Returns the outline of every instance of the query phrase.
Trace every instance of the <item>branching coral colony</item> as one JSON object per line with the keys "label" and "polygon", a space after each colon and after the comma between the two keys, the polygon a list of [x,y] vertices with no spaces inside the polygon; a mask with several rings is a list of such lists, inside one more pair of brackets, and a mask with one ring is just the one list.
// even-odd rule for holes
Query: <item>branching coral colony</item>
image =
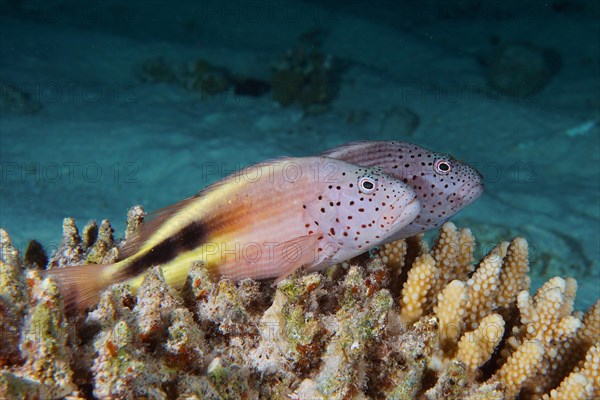
{"label": "branching coral colony", "polygon": [[[332,267],[324,273],[297,274],[271,289],[270,284],[247,280],[237,283],[211,275],[201,264],[194,265],[181,294],[168,287],[158,267],[149,272],[141,289],[135,294],[123,285],[113,285],[104,293],[98,307],[86,315],[67,320],[60,294],[52,279],[44,279],[26,260],[44,260],[43,256],[20,257],[5,231],[1,231],[1,261],[0,312],[2,327],[0,358],[0,397],[10,399],[59,398],[93,398],[223,399],[258,398],[325,399],[588,399],[600,397],[600,300],[584,314],[572,310],[577,285],[575,279],[556,277],[549,280],[532,297],[529,293],[528,243],[521,238],[501,243],[474,265],[474,238],[469,230],[446,223],[430,250],[421,236],[382,246],[374,255]],[[72,219],[65,220],[62,246],[48,262],[53,268],[81,262],[110,262],[119,255],[109,222],[88,224],[80,234]],[[130,211],[126,237],[136,230],[144,214],[138,206]]]}

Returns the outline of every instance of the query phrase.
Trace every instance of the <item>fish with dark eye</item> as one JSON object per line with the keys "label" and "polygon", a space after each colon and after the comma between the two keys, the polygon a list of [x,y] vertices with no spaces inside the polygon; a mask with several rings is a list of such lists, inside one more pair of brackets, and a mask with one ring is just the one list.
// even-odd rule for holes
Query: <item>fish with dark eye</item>
{"label": "fish with dark eye", "polygon": [[159,265],[168,283],[177,288],[183,286],[192,262],[201,261],[211,270],[234,280],[276,278],[276,283],[302,266],[313,272],[363,253],[408,224],[419,214],[420,204],[412,187],[384,173],[381,168],[372,168],[353,165],[340,160],[320,157],[286,158],[249,167],[205,189],[197,195],[159,211],[152,219],[142,224],[139,234],[124,247],[122,260],[114,264],[74,266],[48,270],[57,280],[69,309],[83,309],[96,303],[101,292],[111,283],[124,282],[136,290],[140,285],[148,268]]}
{"label": "fish with dark eye", "polygon": [[484,191],[483,179],[479,172],[473,167],[446,154],[434,152],[425,148],[410,143],[398,141],[366,141],[362,142],[352,142],[326,151],[322,156],[339,159],[353,164],[372,167],[376,166],[380,167],[388,174],[414,187],[421,205],[421,211],[414,221],[387,239],[386,242],[403,239],[425,231],[437,228],[461,210],[475,201]]}

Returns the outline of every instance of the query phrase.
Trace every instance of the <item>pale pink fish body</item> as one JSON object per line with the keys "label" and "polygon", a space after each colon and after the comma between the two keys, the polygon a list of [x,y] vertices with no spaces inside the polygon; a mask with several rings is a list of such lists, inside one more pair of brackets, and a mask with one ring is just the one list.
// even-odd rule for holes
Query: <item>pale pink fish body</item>
{"label": "pale pink fish body", "polygon": [[435,152],[411,143],[396,141],[366,141],[349,143],[326,151],[322,155],[346,161],[353,164],[373,167],[377,166],[382,168],[384,172],[396,178],[413,187],[421,204],[421,211],[414,220],[405,227],[387,239],[388,242],[408,237],[438,227],[461,210],[475,201],[484,191],[483,179],[479,172],[471,166],[447,154]]}
{"label": "pale pink fish body", "polygon": [[381,169],[356,166],[339,160],[321,157],[303,158],[286,158],[249,167],[205,189],[196,196],[179,202],[158,212],[153,218],[143,224],[139,233],[122,249],[123,259],[114,264],[76,266],[46,271],[57,279],[68,307],[83,309],[97,302],[102,291],[111,283],[126,282],[135,290],[140,286],[148,269],[159,265],[167,282],[174,287],[182,287],[193,262],[201,261],[212,271],[235,280],[277,278],[277,282],[302,267],[312,270],[318,270],[358,255],[377,245],[387,237],[411,222],[419,214],[420,204],[413,189],[408,185],[383,173]]}
{"label": "pale pink fish body", "polygon": [[[283,159],[251,167],[224,182],[222,187],[236,188],[234,199],[230,204],[217,206],[205,222],[211,231],[211,239],[205,245],[202,258],[218,273],[236,280],[247,278],[259,279],[276,278],[281,279],[301,266],[309,270],[318,270],[353,257],[377,245],[389,235],[411,222],[419,212],[420,206],[413,188],[383,173],[379,168],[360,167],[337,160],[319,157]],[[208,194],[207,203],[215,196]],[[168,264],[164,275],[169,276]]]}

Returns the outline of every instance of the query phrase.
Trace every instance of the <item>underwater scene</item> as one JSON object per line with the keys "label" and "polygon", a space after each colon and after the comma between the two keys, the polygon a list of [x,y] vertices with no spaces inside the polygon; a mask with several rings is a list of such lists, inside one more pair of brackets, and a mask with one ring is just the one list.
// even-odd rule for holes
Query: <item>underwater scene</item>
{"label": "underwater scene", "polygon": [[0,399],[600,399],[600,0],[245,1],[70,1],[0,0]]}

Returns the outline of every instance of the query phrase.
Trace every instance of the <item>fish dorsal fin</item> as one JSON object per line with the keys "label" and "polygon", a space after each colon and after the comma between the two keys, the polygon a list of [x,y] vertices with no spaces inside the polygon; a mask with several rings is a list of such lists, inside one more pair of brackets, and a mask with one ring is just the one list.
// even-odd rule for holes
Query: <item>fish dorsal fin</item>
{"label": "fish dorsal fin", "polygon": [[169,219],[191,203],[198,199],[201,195],[199,194],[148,214],[144,218],[144,220],[139,227],[138,232],[128,239],[124,246],[119,250],[121,260],[129,257],[138,252],[155,232],[161,226]]}
{"label": "fish dorsal fin", "polygon": [[195,195],[179,202],[148,214],[140,226],[138,233],[128,240],[120,250],[120,259],[124,259],[137,253],[147,242],[158,229],[167,221],[182,210],[192,203],[207,195],[209,193],[219,189],[229,183],[236,182],[245,181],[248,176],[253,177],[256,175],[251,169],[260,168],[278,163],[291,158],[282,157],[246,167],[210,185],[203,189]]}
{"label": "fish dorsal fin", "polygon": [[[420,147],[408,142],[398,141],[354,141],[329,149],[319,155],[325,157],[334,158],[353,163],[352,161],[363,160],[367,155],[362,153],[378,152],[387,153],[389,152],[396,153],[398,149],[405,151],[412,149],[418,150]],[[376,165],[368,163],[365,165]],[[424,150],[428,149],[422,148]]]}
{"label": "fish dorsal fin", "polygon": [[355,148],[366,146],[375,145],[382,142],[374,141],[353,141],[335,147],[327,150],[319,155],[325,157],[336,158],[336,154],[343,153],[349,150],[355,150]]}
{"label": "fish dorsal fin", "polygon": [[273,269],[281,271],[277,278],[273,283],[274,286],[303,266],[314,264],[317,260],[318,255],[317,250],[319,239],[319,234],[313,234],[296,237],[287,241],[277,244],[274,248],[274,252]]}

